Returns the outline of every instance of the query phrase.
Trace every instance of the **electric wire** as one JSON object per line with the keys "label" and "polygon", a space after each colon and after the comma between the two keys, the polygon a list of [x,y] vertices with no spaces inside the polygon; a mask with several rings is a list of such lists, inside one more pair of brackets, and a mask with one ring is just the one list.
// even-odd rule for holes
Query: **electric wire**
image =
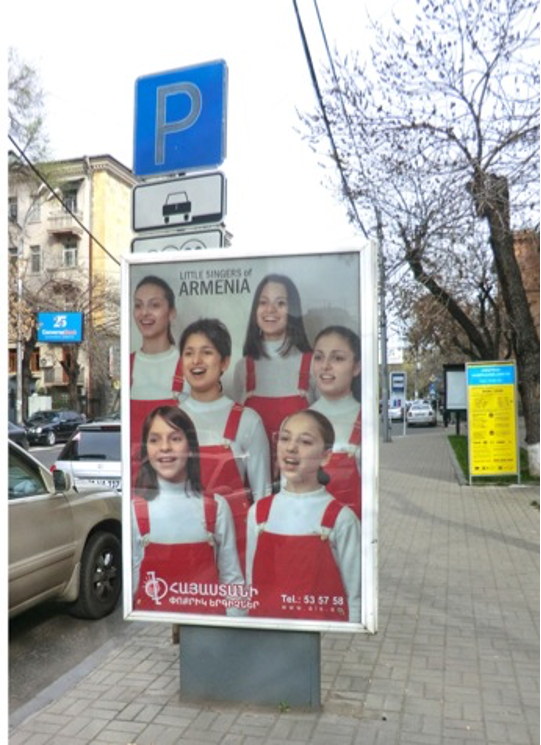
{"label": "electric wire", "polygon": [[304,52],[316,96],[322,115],[329,140],[331,145],[333,156],[339,171],[344,193],[350,204],[357,222],[365,238],[369,237],[358,212],[357,207],[351,193],[341,162],[330,123],[328,118],[313,62],[312,57],[296,0],[293,0],[294,11],[296,16]]}
{"label": "electric wire", "polygon": [[8,138],[26,163],[37,177],[43,183],[62,206],[65,211],[71,216],[97,246],[101,248],[113,262],[120,266],[120,262],[88,229],[66,204],[47,180],[34,165],[12,136],[8,132]]}

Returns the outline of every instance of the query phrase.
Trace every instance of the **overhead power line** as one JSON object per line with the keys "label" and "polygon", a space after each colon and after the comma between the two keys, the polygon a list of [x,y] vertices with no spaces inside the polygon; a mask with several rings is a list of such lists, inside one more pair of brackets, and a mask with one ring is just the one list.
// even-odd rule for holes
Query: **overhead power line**
{"label": "overhead power line", "polygon": [[120,266],[120,262],[88,229],[66,204],[62,198],[43,175],[34,165],[11,135],[8,132],[8,137],[11,142],[25,162],[42,183],[46,186],[55,199],[61,204],[64,210],[68,213],[90,238],[94,242],[104,251],[110,259]]}
{"label": "overhead power line", "polygon": [[303,47],[312,82],[322,115],[334,158],[338,168],[344,192],[350,204],[358,224],[365,238],[368,238],[368,234],[361,220],[354,200],[352,196],[337,148],[331,126],[326,111],[322,95],[319,86],[308,42],[304,30],[298,7],[296,0],[292,0],[296,16]]}

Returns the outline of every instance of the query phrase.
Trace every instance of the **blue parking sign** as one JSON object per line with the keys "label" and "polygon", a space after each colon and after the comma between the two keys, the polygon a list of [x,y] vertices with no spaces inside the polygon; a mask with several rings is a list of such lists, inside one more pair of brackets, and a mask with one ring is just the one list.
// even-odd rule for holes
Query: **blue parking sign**
{"label": "blue parking sign", "polygon": [[199,65],[141,77],[136,80],[135,93],[134,160],[134,173],[139,176],[145,176],[183,172],[196,169],[215,168],[223,162],[226,152],[227,67],[225,61],[219,60]]}

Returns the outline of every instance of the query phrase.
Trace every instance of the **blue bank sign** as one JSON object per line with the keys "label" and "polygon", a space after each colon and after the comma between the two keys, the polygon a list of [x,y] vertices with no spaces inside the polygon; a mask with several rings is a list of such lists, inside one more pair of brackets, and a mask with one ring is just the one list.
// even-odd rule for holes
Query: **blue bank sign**
{"label": "blue bank sign", "polygon": [[79,343],[83,341],[83,312],[38,312],[38,334],[37,339],[39,342],[52,343]]}
{"label": "blue bank sign", "polygon": [[225,61],[221,60],[199,65],[141,77],[137,79],[135,89],[134,170],[137,176],[146,176],[217,167],[223,162],[226,152],[227,67]]}

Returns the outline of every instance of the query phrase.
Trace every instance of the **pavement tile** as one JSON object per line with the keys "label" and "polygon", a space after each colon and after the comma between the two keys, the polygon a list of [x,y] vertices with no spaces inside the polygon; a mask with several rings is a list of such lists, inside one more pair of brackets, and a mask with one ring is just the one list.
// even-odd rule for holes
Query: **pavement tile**
{"label": "pavement tile", "polygon": [[215,743],[222,745],[282,745],[289,743],[326,745],[539,745],[539,512],[529,505],[538,495],[538,488],[472,487],[458,484],[443,429],[434,433],[396,438],[380,447],[379,633],[375,636],[344,634],[321,635],[322,710],[281,712],[272,707],[182,701],[180,687],[179,649],[171,643],[171,625],[140,623],[125,643],[68,691],[10,731],[10,745],[116,745],[159,745]]}

